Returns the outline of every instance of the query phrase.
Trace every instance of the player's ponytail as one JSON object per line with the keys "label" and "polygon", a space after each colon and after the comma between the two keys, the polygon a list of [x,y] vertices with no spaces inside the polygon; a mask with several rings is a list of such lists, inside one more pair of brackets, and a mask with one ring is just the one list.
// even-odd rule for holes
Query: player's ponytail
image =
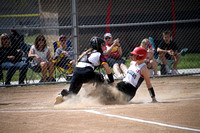
{"label": "player's ponytail", "polygon": [[83,56],[87,54],[93,50],[93,48],[91,48],[81,54],[78,59],[76,63],[76,66],[77,64]]}

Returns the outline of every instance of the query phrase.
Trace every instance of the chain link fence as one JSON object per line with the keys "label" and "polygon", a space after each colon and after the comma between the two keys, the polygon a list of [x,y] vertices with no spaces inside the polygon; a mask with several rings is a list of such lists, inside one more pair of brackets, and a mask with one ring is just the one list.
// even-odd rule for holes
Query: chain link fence
{"label": "chain link fence", "polygon": [[[172,38],[178,46],[179,52],[184,48],[188,48],[185,56],[181,56],[179,62],[178,69],[181,74],[196,74],[200,73],[200,49],[199,38],[200,34],[199,29],[199,23],[200,21],[198,12],[199,6],[198,0],[187,1],[185,0],[181,1],[169,0],[160,1],[154,0],[149,1],[141,0],[131,1],[133,0],[37,0],[2,0],[0,15],[0,32],[1,34],[5,33],[10,34],[9,30],[12,29],[17,30],[18,34],[23,35],[24,40],[22,41],[21,48],[25,53],[26,61],[29,48],[34,44],[35,40],[38,35],[44,35],[51,52],[51,56],[54,56],[54,47],[53,43],[57,41],[60,35],[66,35],[68,39],[75,51],[75,59],[83,51],[89,47],[91,36],[97,36],[102,37],[107,32],[111,33],[114,39],[119,38],[123,53],[123,57],[126,61],[126,65],[128,66],[129,62],[128,58],[129,54],[136,46],[140,46],[142,39],[152,37],[156,47],[162,39],[162,32],[169,29],[172,33]],[[19,73],[17,71],[12,78],[12,81],[18,81],[19,77]],[[3,70],[3,78],[2,83],[6,78],[6,71]],[[30,79],[31,75],[28,68],[27,76],[26,79]],[[35,80],[42,78],[40,77],[34,77]],[[28,81],[27,84],[31,84],[33,82]],[[160,66],[158,66],[158,71],[160,71]]]}

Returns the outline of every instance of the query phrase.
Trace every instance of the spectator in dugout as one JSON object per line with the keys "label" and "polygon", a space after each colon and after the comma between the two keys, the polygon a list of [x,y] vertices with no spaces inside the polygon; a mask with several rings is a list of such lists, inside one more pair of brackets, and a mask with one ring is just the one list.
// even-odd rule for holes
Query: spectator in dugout
{"label": "spectator in dugout", "polygon": [[23,62],[21,62],[22,56],[23,54],[16,49],[13,49],[10,44],[10,40],[8,35],[5,33],[1,35],[1,39],[0,56],[0,61],[1,69],[3,70],[7,70],[7,73],[5,83],[6,85],[10,85],[11,80],[16,71],[16,70],[20,70],[19,79],[19,84],[24,84],[24,79],[26,78],[26,74],[28,69],[28,64]]}
{"label": "spectator in dugout", "polygon": [[[125,64],[125,60],[121,58],[122,56],[122,50],[121,46],[119,42],[119,38],[115,39],[112,43],[112,37],[111,33],[107,33],[105,34],[104,35],[104,40],[106,44],[106,46],[103,46],[103,52],[106,57],[108,63],[110,67],[113,67],[113,70],[115,74],[117,77],[117,78],[121,79],[126,75],[127,69],[126,65]],[[122,72],[122,73],[120,72],[121,70]]]}
{"label": "spectator in dugout", "polygon": [[[32,69],[37,72],[41,70],[42,72],[43,78],[43,82],[49,82],[53,81],[54,64],[53,64],[52,60],[53,58],[51,56],[49,46],[48,48],[46,40],[44,36],[45,35],[38,35],[35,40],[35,41],[34,45],[32,45],[28,56],[33,59]],[[47,79],[47,71],[49,71],[49,76]]]}
{"label": "spectator in dugout", "polygon": [[[178,48],[175,42],[171,40],[172,36],[172,35],[171,31],[167,31],[169,30],[163,32],[163,39],[159,45],[157,49],[157,53],[158,52],[161,59],[161,60],[165,66],[166,71],[169,75],[169,73],[175,74],[179,74],[178,70],[177,72],[177,67],[179,62],[179,58],[180,58],[178,54]],[[171,73],[169,67],[167,64],[167,60],[174,60],[174,62],[173,67]]]}

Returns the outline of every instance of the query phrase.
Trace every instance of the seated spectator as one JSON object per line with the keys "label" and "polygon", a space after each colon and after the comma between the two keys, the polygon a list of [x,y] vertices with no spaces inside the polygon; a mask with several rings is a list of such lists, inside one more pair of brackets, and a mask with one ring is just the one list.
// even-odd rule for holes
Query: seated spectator
{"label": "seated spectator", "polygon": [[35,41],[34,45],[32,45],[28,56],[32,58],[33,58],[33,70],[34,68],[37,72],[38,69],[41,69],[43,77],[43,82],[47,82],[47,69],[49,72],[49,76],[48,81],[51,82],[53,78],[54,66],[53,62],[52,61],[52,57],[51,57],[49,48],[47,46],[46,40],[44,36],[42,35],[38,35],[35,40]]}
{"label": "seated spectator", "polygon": [[[121,58],[122,54],[122,49],[120,45],[118,37],[113,43],[112,41],[112,37],[111,33],[106,33],[104,36],[104,41],[105,39],[106,46],[103,47],[103,52],[107,59],[107,61],[110,67],[113,67],[113,70],[116,76],[121,79],[122,78],[126,75],[127,69],[127,68],[125,64],[125,60]],[[123,74],[120,73],[121,69],[123,73]]]}
{"label": "seated spectator", "polygon": [[[56,41],[53,43],[54,47],[54,52],[55,52],[57,51],[55,50],[61,46],[60,41],[59,39],[58,41]],[[67,47],[73,47],[71,45],[71,41],[69,40],[67,40],[66,43]]]}
{"label": "seated spectator", "polygon": [[55,54],[55,59],[58,59],[59,57],[59,60],[57,64],[56,65],[61,67],[64,68],[65,68],[66,64],[68,64],[68,63],[72,65],[76,62],[73,60],[73,50],[71,46],[69,48],[66,43],[67,41],[67,36],[62,35],[59,37],[59,41],[60,47],[57,48]]}
{"label": "seated spectator", "polygon": [[2,45],[0,49],[0,59],[1,69],[3,70],[7,70],[7,74],[5,83],[6,85],[10,85],[10,82],[12,78],[16,71],[17,70],[21,70],[19,76],[19,84],[24,84],[24,79],[26,78],[26,74],[28,69],[28,64],[26,63],[21,62],[21,58],[22,56],[17,50],[12,48],[10,45],[10,40],[8,35],[6,34],[2,34],[1,37],[1,45]]}
{"label": "seated spectator", "polygon": [[165,66],[166,72],[169,73],[170,73],[170,71],[168,64],[167,66],[167,61],[165,60],[173,60],[175,61],[173,65],[172,71],[171,73],[174,74],[179,74],[178,70],[177,72],[177,67],[179,62],[179,58],[180,58],[178,54],[178,48],[175,42],[171,40],[172,35],[170,31],[164,31],[163,34],[163,39],[159,45],[157,49],[157,53],[158,52],[162,62]]}
{"label": "seated spectator", "polygon": [[146,39],[143,39],[140,46],[146,49],[147,51],[147,55],[145,60],[144,60],[147,65],[148,70],[149,69],[153,69],[154,73],[154,76],[157,76],[157,62],[155,58],[154,60],[154,50],[151,43],[150,43],[149,39],[145,38]]}

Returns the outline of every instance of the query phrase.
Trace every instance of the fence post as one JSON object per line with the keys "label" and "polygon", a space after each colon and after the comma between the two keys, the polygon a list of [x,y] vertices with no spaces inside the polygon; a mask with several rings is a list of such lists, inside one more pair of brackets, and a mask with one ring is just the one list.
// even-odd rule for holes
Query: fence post
{"label": "fence post", "polygon": [[78,31],[77,16],[77,11],[76,13],[77,9],[76,11],[77,5],[76,0],[72,0],[72,40],[74,48],[75,58],[75,62],[77,59],[77,52],[78,54],[77,50],[78,46],[77,48],[78,42]]}

